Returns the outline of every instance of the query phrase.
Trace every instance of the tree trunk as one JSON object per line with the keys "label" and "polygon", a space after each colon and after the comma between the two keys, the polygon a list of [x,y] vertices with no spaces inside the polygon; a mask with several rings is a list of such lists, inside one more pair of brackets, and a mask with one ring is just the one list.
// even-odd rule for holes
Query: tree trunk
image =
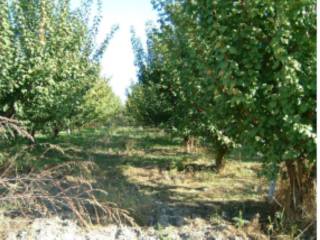
{"label": "tree trunk", "polygon": [[197,145],[196,138],[195,137],[191,137],[191,141],[190,139],[191,143],[191,151],[193,152],[197,152]]}
{"label": "tree trunk", "polygon": [[194,152],[195,144],[195,138],[191,136],[187,137],[185,141],[186,141],[187,152],[189,153]]}
{"label": "tree trunk", "polygon": [[288,160],[285,162],[286,168],[288,174],[289,188],[285,198],[286,202],[285,201],[286,209],[287,213],[293,217],[297,217],[301,218],[303,211],[303,207],[307,204],[313,204],[315,199],[310,199],[310,197],[313,197],[316,191],[315,188],[316,184],[315,179],[315,172],[316,164],[315,164],[309,168],[307,167],[306,162],[308,160],[301,158],[298,159]]}
{"label": "tree trunk", "polygon": [[192,137],[188,136],[185,136],[184,138],[184,142],[186,147],[187,153],[190,153],[191,151],[191,141]]}
{"label": "tree trunk", "polygon": [[296,166],[297,162],[292,160],[288,160],[287,162],[286,160],[286,167],[288,172],[290,187],[290,200],[289,198],[290,204],[289,203],[290,208],[294,211],[297,211],[299,205],[300,207],[301,205],[303,200],[302,185],[302,177],[299,172],[298,168],[300,167]]}
{"label": "tree trunk", "polygon": [[222,170],[224,168],[225,164],[225,160],[224,158],[227,152],[227,148],[223,147],[219,147],[217,151],[216,160],[216,169],[218,172]]}
{"label": "tree trunk", "polygon": [[53,137],[56,138],[58,136],[60,131],[58,127],[54,127],[53,130]]}
{"label": "tree trunk", "polygon": [[34,129],[32,129],[30,134],[31,134],[32,137],[35,138],[36,130]]}

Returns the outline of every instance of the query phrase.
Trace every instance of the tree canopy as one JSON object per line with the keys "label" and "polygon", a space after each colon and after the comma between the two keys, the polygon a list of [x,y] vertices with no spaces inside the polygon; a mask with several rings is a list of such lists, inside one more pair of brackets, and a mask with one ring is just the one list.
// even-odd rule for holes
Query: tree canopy
{"label": "tree canopy", "polygon": [[31,132],[52,128],[58,131],[70,126],[73,118],[81,113],[83,104],[88,101],[89,91],[100,83],[100,60],[109,42],[117,27],[113,27],[100,46],[95,41],[101,19],[99,11],[100,4],[98,4],[98,15],[93,18],[93,25],[89,26],[92,1],[84,1],[78,9],[72,9],[69,0],[49,1],[45,0],[39,1],[11,1],[1,0],[0,6],[0,115],[15,118],[25,122]]}

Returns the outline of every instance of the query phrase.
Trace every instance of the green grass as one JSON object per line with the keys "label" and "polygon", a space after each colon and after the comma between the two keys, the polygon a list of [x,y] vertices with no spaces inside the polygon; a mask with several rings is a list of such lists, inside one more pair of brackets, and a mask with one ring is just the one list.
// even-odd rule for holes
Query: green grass
{"label": "green grass", "polygon": [[[249,219],[258,212],[263,213],[269,212],[265,202],[266,184],[265,180],[257,178],[257,172],[260,167],[259,163],[246,159],[242,161],[236,160],[234,156],[230,157],[224,170],[218,174],[210,171],[190,172],[178,171],[185,165],[189,163],[195,163],[208,165],[214,163],[213,156],[202,149],[192,153],[187,153],[180,138],[172,138],[164,132],[156,128],[123,127],[94,129],[88,129],[70,134],[62,133],[58,138],[54,139],[43,136],[38,136],[37,141],[41,146],[34,147],[32,151],[23,157],[23,162],[30,163],[40,169],[46,166],[67,161],[91,161],[97,166],[86,173],[79,173],[94,182],[96,186],[105,190],[109,193],[106,200],[114,202],[120,207],[128,210],[141,225],[148,225],[151,216],[162,203],[168,206],[181,214],[184,218],[193,218],[198,217],[209,221],[214,216],[219,216],[223,219],[232,220],[241,210],[244,218]],[[48,145],[43,145],[46,143],[55,144],[62,149],[63,153],[54,148],[43,154]],[[20,142],[12,151],[28,145]]]}

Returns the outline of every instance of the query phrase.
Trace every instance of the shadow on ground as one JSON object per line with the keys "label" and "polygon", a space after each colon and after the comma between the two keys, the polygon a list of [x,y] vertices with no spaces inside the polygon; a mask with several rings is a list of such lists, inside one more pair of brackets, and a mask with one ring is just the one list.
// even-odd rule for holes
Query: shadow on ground
{"label": "shadow on ground", "polygon": [[[256,190],[252,190],[255,183],[246,183],[246,178],[240,186],[230,186],[230,178],[226,177],[218,179],[215,173],[207,172],[199,176],[208,178],[202,181],[197,174],[186,174],[175,171],[180,166],[206,156],[201,153],[187,154],[181,145],[181,141],[177,139],[172,140],[168,135],[156,129],[128,128],[123,128],[81,131],[70,135],[64,134],[56,139],[50,139],[43,137],[37,139],[40,144],[47,142],[59,145],[64,151],[64,155],[54,150],[48,151],[38,166],[43,166],[61,161],[92,161],[97,164],[95,169],[90,176],[95,180],[97,187],[106,190],[109,194],[106,200],[114,202],[120,207],[128,210],[140,225],[144,226],[162,224],[181,225],[185,219],[202,218],[209,221],[214,216],[230,222],[242,212],[245,219],[252,219],[258,212],[261,217],[261,222],[265,222],[271,213],[271,208],[263,199]],[[33,153],[38,156],[44,152],[36,148]],[[218,193],[228,190],[225,197],[220,198]],[[235,195],[244,193],[242,198],[234,199]],[[206,185],[202,186],[204,181]]]}

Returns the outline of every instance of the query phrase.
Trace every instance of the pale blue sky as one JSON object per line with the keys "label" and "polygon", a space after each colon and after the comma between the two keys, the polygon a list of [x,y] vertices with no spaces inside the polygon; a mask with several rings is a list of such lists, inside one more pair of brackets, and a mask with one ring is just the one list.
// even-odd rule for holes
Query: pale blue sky
{"label": "pale blue sky", "polygon": [[110,30],[112,25],[118,24],[120,28],[114,36],[109,45],[102,62],[102,75],[111,78],[110,84],[114,91],[122,100],[124,102],[126,97],[125,94],[128,87],[136,78],[136,70],[134,64],[134,58],[131,46],[131,41],[130,26],[134,27],[138,36],[145,42],[145,25],[146,21],[152,20],[156,23],[156,13],[152,8],[150,0],[102,0],[103,6],[103,17],[98,38],[101,41]]}

